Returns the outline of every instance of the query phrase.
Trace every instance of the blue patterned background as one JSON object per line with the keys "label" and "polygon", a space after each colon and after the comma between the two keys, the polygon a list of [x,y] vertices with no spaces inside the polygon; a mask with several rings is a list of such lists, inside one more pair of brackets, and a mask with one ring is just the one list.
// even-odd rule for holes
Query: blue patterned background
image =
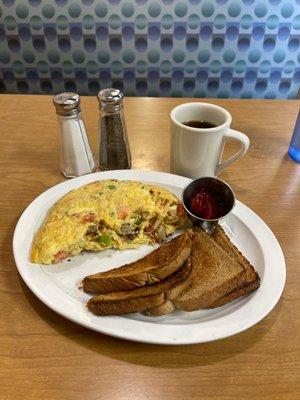
{"label": "blue patterned background", "polygon": [[242,0],[197,0],[181,1],[165,0],[161,1],[143,0],[129,1],[111,0],[107,1],[87,0],[76,1],[60,0],[33,0],[25,1],[3,0],[0,4],[0,91],[11,93],[55,93],[66,90],[76,91],[81,94],[94,94],[101,88],[113,86],[123,89],[126,95],[240,98],[296,98],[300,80],[300,0]]}

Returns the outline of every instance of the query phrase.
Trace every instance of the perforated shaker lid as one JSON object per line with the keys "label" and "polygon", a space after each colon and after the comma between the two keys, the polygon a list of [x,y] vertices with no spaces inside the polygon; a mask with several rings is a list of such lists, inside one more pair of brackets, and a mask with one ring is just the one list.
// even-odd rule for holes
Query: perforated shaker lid
{"label": "perforated shaker lid", "polygon": [[98,98],[99,104],[100,109],[110,112],[112,111],[116,111],[121,108],[123,101],[123,94],[121,90],[114,88],[107,88],[100,91],[99,92],[97,98]]}
{"label": "perforated shaker lid", "polygon": [[56,109],[56,113],[59,115],[66,116],[74,115],[80,112],[80,97],[77,93],[69,92],[65,92],[57,94],[53,98],[53,103]]}

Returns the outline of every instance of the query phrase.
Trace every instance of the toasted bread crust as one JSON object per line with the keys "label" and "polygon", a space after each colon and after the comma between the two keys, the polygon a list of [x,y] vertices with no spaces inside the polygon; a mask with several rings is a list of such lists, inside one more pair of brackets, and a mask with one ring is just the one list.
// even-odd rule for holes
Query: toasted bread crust
{"label": "toasted bread crust", "polygon": [[164,293],[158,293],[153,295],[127,300],[120,300],[114,301],[100,302],[94,297],[89,300],[87,304],[88,309],[94,314],[100,316],[109,315],[113,315],[126,314],[144,311],[149,308],[157,307],[164,303]]}
{"label": "toasted bread crust", "polygon": [[[151,303],[150,308],[156,307],[164,302],[168,299],[172,299],[180,294],[183,290],[187,288],[189,282],[188,279],[191,272],[191,264],[187,261],[183,267],[166,280],[162,282],[145,287],[124,291],[111,292],[95,296],[89,301],[87,305],[90,311],[97,315],[102,315],[123,314],[143,311],[149,308],[149,302]],[[156,294],[159,299],[163,298],[163,301],[157,304],[157,301]],[[155,306],[152,306],[154,300]]]}
{"label": "toasted bread crust", "polygon": [[233,257],[244,267],[246,272],[245,283],[250,283],[258,280],[258,285],[260,280],[259,276],[252,265],[230,240],[228,236],[225,233],[222,227],[219,224],[216,228],[213,236],[215,240],[227,253]]}
{"label": "toasted bread crust", "polygon": [[224,305],[242,296],[244,296],[251,293],[259,287],[260,283],[260,279],[257,273],[256,274],[257,278],[254,280],[250,282],[246,282],[244,285],[219,299],[210,304],[208,308],[216,308]]}
{"label": "toasted bread crust", "polygon": [[[238,298],[250,294],[258,288],[260,284],[260,279],[258,274],[256,272],[256,279],[250,282],[246,282],[239,288],[231,292],[217,300],[216,300],[205,308],[210,309],[220,307],[228,303],[233,301]],[[160,316],[169,314],[175,311],[176,308],[173,302],[168,300],[161,305],[157,307],[144,311],[144,314],[148,316]]]}
{"label": "toasted bread crust", "polygon": [[169,300],[168,300],[161,305],[157,307],[149,309],[145,311],[144,312],[145,315],[150,316],[160,316],[164,315],[169,314],[176,310],[176,308],[173,302]]}
{"label": "toasted bread crust", "polygon": [[141,259],[137,261],[109,271],[103,272],[88,276],[83,279],[83,290],[90,293],[106,293],[119,290],[129,290],[160,282],[178,270],[188,258],[191,252],[192,243],[189,232],[185,233],[171,240]]}
{"label": "toasted bread crust", "polygon": [[176,296],[175,290],[179,284],[179,286],[186,281],[190,274],[191,270],[191,264],[187,261],[181,268],[165,280],[164,281],[134,289],[128,290],[117,291],[100,294],[94,296],[95,301],[104,302],[115,301],[128,300],[148,296],[159,293],[166,293],[166,296]]}
{"label": "toasted bread crust", "polygon": [[[176,298],[188,287],[190,283],[190,279],[192,268],[190,258],[188,258],[181,269],[175,274],[179,275],[179,278],[177,278],[176,282],[172,283],[167,290],[164,290],[166,300],[172,300]],[[166,282],[172,279],[171,277],[167,278]]]}
{"label": "toasted bread crust", "polygon": [[260,279],[259,275],[249,261],[245,257],[231,241],[225,233],[222,227],[218,225],[213,235],[215,240],[226,252],[237,260],[245,269],[245,280],[243,284],[235,290],[222,297],[211,304],[208,308],[215,308],[226,304],[240,297],[248,294],[255,290],[259,287],[260,283]]}

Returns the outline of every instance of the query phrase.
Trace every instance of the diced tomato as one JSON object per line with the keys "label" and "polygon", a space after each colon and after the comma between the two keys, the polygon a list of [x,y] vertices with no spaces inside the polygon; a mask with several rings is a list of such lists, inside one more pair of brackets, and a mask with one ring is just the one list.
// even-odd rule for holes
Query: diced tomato
{"label": "diced tomato", "polygon": [[128,214],[128,210],[126,206],[119,206],[117,210],[117,215],[118,219],[125,220]]}
{"label": "diced tomato", "polygon": [[61,251],[63,250],[59,251],[54,255],[54,259],[55,263],[56,263],[66,258],[67,256],[68,258],[69,253],[65,251]]}
{"label": "diced tomato", "polygon": [[180,218],[181,217],[185,216],[185,210],[182,204],[179,204],[177,207],[177,214]]}
{"label": "diced tomato", "polygon": [[87,214],[83,216],[82,215],[81,221],[84,222],[93,222],[95,221],[95,217],[96,217],[94,213],[89,213]]}
{"label": "diced tomato", "polygon": [[78,219],[80,219],[81,222],[94,222],[96,217],[97,216],[93,213],[91,212],[86,214],[78,213],[73,213],[72,216]]}

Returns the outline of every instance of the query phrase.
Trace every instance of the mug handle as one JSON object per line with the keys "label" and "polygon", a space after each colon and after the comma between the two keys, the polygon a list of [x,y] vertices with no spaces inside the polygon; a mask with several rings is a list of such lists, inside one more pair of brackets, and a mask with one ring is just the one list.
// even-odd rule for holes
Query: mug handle
{"label": "mug handle", "polygon": [[239,151],[234,155],[227,160],[219,164],[216,169],[215,175],[217,175],[221,172],[231,164],[233,163],[243,156],[247,151],[249,147],[250,143],[248,136],[247,136],[241,132],[231,129],[229,129],[228,133],[225,134],[223,139],[224,147],[227,141],[234,140],[238,141],[241,145],[241,147]]}

